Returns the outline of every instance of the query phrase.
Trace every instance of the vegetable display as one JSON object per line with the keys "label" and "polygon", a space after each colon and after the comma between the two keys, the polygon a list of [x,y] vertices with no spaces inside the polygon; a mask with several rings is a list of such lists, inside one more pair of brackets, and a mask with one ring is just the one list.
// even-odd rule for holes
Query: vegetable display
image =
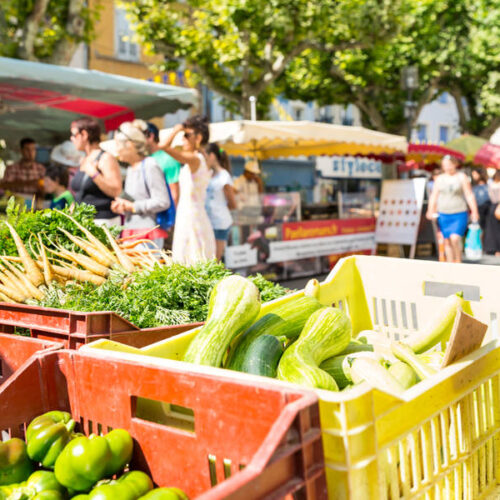
{"label": "vegetable display", "polygon": [[[97,226],[93,222],[94,208],[86,205],[77,205],[70,209],[29,212],[11,203],[7,211],[7,219],[0,223],[0,276],[0,301],[22,303],[87,312],[96,311],[112,311],[142,328],[206,321],[210,293],[219,280],[234,273],[215,261],[198,262],[194,267],[174,264],[167,253],[159,249],[138,247],[146,240],[132,241],[116,239],[117,229]],[[268,301],[284,295],[288,290],[270,282],[259,274],[250,278],[259,289],[263,300]]]}
{"label": "vegetable display", "polygon": [[[0,500],[64,500],[71,498],[78,500],[188,500],[187,496],[180,488],[170,487],[155,488],[151,478],[142,471],[130,470],[123,473],[132,458],[133,441],[129,433],[122,429],[115,429],[104,435],[93,435],[88,436],[74,432],[75,422],[69,413],[61,411],[50,411],[33,419],[26,431],[27,446],[21,439],[15,438],[0,443]],[[54,470],[35,470],[40,467],[53,467]]]}
{"label": "vegetable display", "polygon": [[[226,286],[224,280],[215,288],[211,298],[211,303],[217,304],[217,315],[202,328],[192,340],[184,356],[185,361],[200,364],[209,364],[230,369],[292,382],[307,387],[334,391],[347,390],[354,385],[364,382],[381,390],[400,396],[408,389],[420,381],[433,376],[440,368],[443,353],[427,352],[438,344],[448,340],[458,311],[472,312],[469,303],[459,294],[448,297],[434,313],[425,327],[405,342],[393,341],[375,331],[362,331],[353,339],[350,319],[346,311],[333,307],[325,307],[316,299],[320,294],[320,287],[316,280],[311,280],[305,288],[303,296],[291,297],[282,303],[270,304],[266,307],[267,313],[255,322],[260,304],[257,296],[247,292],[250,282],[241,277],[235,286]],[[244,296],[245,304],[240,311],[237,307]]]}

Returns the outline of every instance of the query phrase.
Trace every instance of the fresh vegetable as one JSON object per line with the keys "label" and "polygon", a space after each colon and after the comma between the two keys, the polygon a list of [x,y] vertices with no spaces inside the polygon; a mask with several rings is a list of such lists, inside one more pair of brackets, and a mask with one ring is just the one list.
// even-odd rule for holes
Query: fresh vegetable
{"label": "fresh vegetable", "polygon": [[355,384],[365,381],[371,386],[385,392],[393,394],[397,396],[401,396],[405,389],[401,383],[377,360],[366,356],[350,357],[350,377]]}
{"label": "fresh vegetable", "polygon": [[325,307],[314,312],[307,321],[298,339],[285,352],[280,361],[277,374],[279,379],[288,381],[311,387],[333,390],[338,390],[337,385],[333,377],[319,367],[323,361],[340,353],[347,347],[351,339],[352,329],[351,323],[348,317],[342,310],[331,307]]}
{"label": "fresh vegetable", "polygon": [[276,336],[264,334],[253,341],[244,354],[241,364],[241,371],[252,374],[275,378],[279,361],[284,351],[282,342]]}
{"label": "fresh vegetable", "polygon": [[0,442],[0,485],[7,485],[15,483],[19,483],[27,479],[30,475],[33,468],[32,463],[27,453],[25,442],[18,438],[13,438],[4,442]]}
{"label": "fresh vegetable", "polygon": [[409,346],[399,342],[394,341],[391,343],[391,347],[394,354],[399,360],[403,361],[413,368],[413,369],[421,380],[428,378],[436,373],[434,369],[422,361],[415,355],[413,351]]}
{"label": "fresh vegetable", "polygon": [[294,339],[298,337],[308,319],[312,313],[323,307],[316,298],[303,296],[304,297],[295,298],[273,308],[271,312],[267,313],[248,329],[236,342],[230,353],[225,367],[235,370],[242,371],[242,367],[243,361],[246,357],[246,353],[255,339],[264,334],[276,336],[284,336],[290,339]]}
{"label": "fresh vegetable", "polygon": [[50,471],[39,470],[31,474],[26,481],[16,484],[12,484],[6,487],[0,487],[0,499],[1,499],[2,490],[7,500],[60,500],[64,499],[65,489],[57,480],[54,473]]}
{"label": "fresh vegetable", "polygon": [[199,364],[221,367],[223,358],[232,341],[254,321],[260,311],[260,297],[258,288],[249,280],[237,275],[233,275],[222,279],[215,287],[211,293],[207,320],[205,324],[191,342],[184,356],[184,361]]}
{"label": "fresh vegetable", "polygon": [[339,389],[343,389],[352,383],[349,374],[344,365],[345,360],[346,362],[347,355],[341,355],[337,356],[331,357],[325,360],[320,364],[320,368],[332,376],[336,383]]}
{"label": "fresh vegetable", "polygon": [[437,371],[441,368],[442,362],[443,362],[445,353],[442,351],[432,351],[416,355],[420,360],[428,365],[432,368]]}
{"label": "fresh vegetable", "polygon": [[117,480],[105,481],[98,485],[90,491],[88,495],[80,495],[75,498],[82,500],[137,500],[149,491],[153,489],[153,484],[151,478],[146,474],[140,471],[131,471],[126,473]]}
{"label": "fresh vegetable", "polygon": [[307,283],[304,289],[304,295],[306,296],[313,297],[317,299],[319,298],[320,290],[320,285],[318,280],[316,279],[312,279],[307,282]]}
{"label": "fresh vegetable", "polygon": [[[208,303],[211,291],[221,279],[232,274],[222,263],[213,260],[189,266],[174,263],[168,266],[156,266],[151,270],[139,271],[129,275],[121,271],[111,271],[108,280],[98,276],[101,286],[96,286],[85,279],[78,283],[70,282],[63,286],[55,285],[47,292],[43,301],[39,302],[41,306],[81,311],[113,311],[140,328],[144,328],[205,321],[208,313]],[[286,289],[267,281],[261,276],[250,278],[262,292],[262,301],[286,294]]]}
{"label": "fresh vegetable", "polygon": [[468,314],[472,315],[472,313],[469,302],[463,299],[462,294],[455,294],[449,296],[435,312],[428,323],[421,332],[412,336],[406,341],[408,345],[415,353],[419,354],[428,350],[440,342],[448,340],[450,336],[456,316],[459,310],[462,310]]}
{"label": "fresh vegetable", "polygon": [[31,459],[42,464],[46,468],[53,468],[57,458],[67,444],[73,437],[73,431],[75,426],[75,422],[69,413],[61,411],[51,411],[35,418],[29,425],[26,432],[27,452]]}
{"label": "fresh vegetable", "polygon": [[187,495],[179,488],[173,488],[157,488],[152,490],[142,497],[138,500],[189,500]]}
{"label": "fresh vegetable", "polygon": [[374,347],[372,344],[366,343],[361,342],[355,339],[352,339],[349,343],[345,350],[341,353],[344,355],[360,352],[374,352]]}
{"label": "fresh vegetable", "polygon": [[401,361],[397,361],[388,368],[388,372],[401,384],[404,389],[407,389],[416,384],[419,380],[417,374],[413,368],[405,362]]}
{"label": "fresh vegetable", "polygon": [[116,429],[103,436],[94,435],[78,437],[69,442],[57,458],[54,469],[57,480],[64,486],[76,492],[87,491],[103,478],[112,476],[122,470],[132,457],[133,442],[130,435],[126,430]]}

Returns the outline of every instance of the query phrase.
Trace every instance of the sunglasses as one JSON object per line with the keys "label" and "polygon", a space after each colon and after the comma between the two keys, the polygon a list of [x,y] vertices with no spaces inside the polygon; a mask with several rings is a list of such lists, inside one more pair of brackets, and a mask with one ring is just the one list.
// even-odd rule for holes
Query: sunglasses
{"label": "sunglasses", "polygon": [[190,132],[185,132],[184,135],[185,138],[188,139],[189,139],[194,136],[194,133]]}
{"label": "sunglasses", "polygon": [[79,131],[75,133],[71,133],[70,138],[73,138],[77,136],[82,132]]}

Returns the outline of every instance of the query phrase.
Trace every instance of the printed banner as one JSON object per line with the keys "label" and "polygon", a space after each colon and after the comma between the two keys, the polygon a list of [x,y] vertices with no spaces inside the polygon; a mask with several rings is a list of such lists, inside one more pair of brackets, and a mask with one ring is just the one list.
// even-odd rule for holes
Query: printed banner
{"label": "printed banner", "polygon": [[347,178],[370,179],[382,179],[382,162],[371,158],[362,157],[340,156],[326,157],[328,156],[318,156],[316,160],[316,168],[320,173],[322,177],[331,178]]}

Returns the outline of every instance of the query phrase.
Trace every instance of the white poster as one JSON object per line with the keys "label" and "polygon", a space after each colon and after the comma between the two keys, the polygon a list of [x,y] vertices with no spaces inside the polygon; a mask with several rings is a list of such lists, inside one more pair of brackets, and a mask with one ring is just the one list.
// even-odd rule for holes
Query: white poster
{"label": "white poster", "polygon": [[377,243],[382,243],[406,245],[413,245],[416,243],[420,221],[424,196],[425,188],[427,180],[424,178],[419,178],[408,180],[384,180],[382,184],[382,190],[380,204],[379,215],[377,219],[375,238]]}
{"label": "white poster", "polygon": [[252,249],[250,244],[246,244],[242,245],[228,246],[225,249],[224,258],[226,267],[231,269],[235,269],[254,266],[257,264],[257,249]]}
{"label": "white poster", "polygon": [[382,162],[371,158],[363,157],[341,156],[318,156],[316,159],[316,169],[320,172],[322,177],[331,178],[347,178],[370,179],[381,179],[382,175]]}
{"label": "white poster", "polygon": [[270,245],[270,254],[266,262],[270,263],[288,261],[330,255],[336,255],[350,252],[375,249],[375,233],[370,232],[347,235],[343,235],[318,238],[313,238],[271,242]]}

